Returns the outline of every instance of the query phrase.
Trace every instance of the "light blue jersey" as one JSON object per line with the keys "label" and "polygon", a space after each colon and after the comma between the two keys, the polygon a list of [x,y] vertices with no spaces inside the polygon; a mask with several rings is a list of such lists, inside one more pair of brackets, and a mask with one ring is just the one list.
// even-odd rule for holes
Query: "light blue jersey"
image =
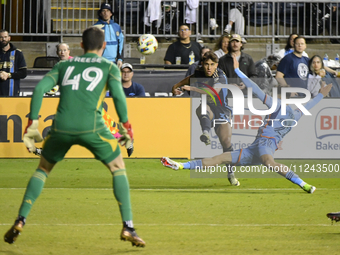
{"label": "light blue jersey", "polygon": [[[261,164],[259,157],[266,154],[273,155],[275,151],[278,147],[278,143],[282,140],[285,135],[290,132],[297,121],[302,117],[303,113],[299,109],[293,110],[288,104],[286,107],[286,114],[282,115],[281,100],[278,100],[277,108],[275,110],[272,114],[265,116],[263,122],[265,123],[259,129],[255,141],[250,146],[243,150],[239,150],[232,152],[232,163],[238,165],[257,164]],[[273,99],[271,96],[267,95],[251,80],[241,71],[239,69],[235,69],[236,74],[240,77],[247,88],[251,87],[254,94],[265,104],[270,108],[273,104]],[[320,102],[323,96],[320,92],[317,96],[303,106],[308,110]],[[285,119],[286,121],[281,124]]]}

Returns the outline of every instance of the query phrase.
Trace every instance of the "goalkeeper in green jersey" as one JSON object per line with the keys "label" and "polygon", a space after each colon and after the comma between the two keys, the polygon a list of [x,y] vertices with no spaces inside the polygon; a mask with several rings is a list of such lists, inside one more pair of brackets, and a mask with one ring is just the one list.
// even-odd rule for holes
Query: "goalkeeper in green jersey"
{"label": "goalkeeper in green jersey", "polygon": [[[130,147],[133,137],[133,132],[127,116],[127,108],[125,95],[122,89],[120,71],[116,65],[102,57],[102,52],[105,47],[104,34],[100,28],[90,27],[83,32],[81,46],[86,54],[66,61],[59,62],[53,68],[37,85],[33,94],[30,107],[29,121],[25,131],[23,139],[26,146],[30,152],[36,151],[34,140],[40,142],[42,138],[38,130],[38,118],[44,94],[53,88],[56,84],[60,84],[60,100],[54,120],[48,135],[45,139],[43,146],[42,154],[38,168],[30,179],[15,223],[7,232],[4,237],[5,242],[13,243],[22,231],[32,206],[42,191],[46,179],[56,163],[62,160],[71,146],[77,144],[83,146],[92,152],[97,159],[103,162],[111,172],[113,177],[113,188],[115,197],[118,203],[123,223],[123,228],[120,236],[121,240],[128,241],[137,246],[144,247],[145,243],[136,233],[133,226],[128,180],[126,174],[125,165],[118,144]],[[102,104],[107,90],[110,90],[119,119],[119,130],[121,137],[117,140],[105,125],[102,116]]]}

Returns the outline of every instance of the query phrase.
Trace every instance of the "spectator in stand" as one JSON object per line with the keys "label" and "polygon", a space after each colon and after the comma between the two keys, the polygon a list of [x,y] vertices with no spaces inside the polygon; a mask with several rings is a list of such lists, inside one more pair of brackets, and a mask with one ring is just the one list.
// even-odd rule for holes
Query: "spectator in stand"
{"label": "spectator in stand", "polygon": [[[294,50],[292,54],[287,54],[280,62],[277,68],[276,78],[280,86],[284,86],[299,87],[307,89],[307,79],[309,71],[308,64],[309,58],[302,55],[306,48],[306,42],[304,37],[296,37],[294,40]],[[303,96],[303,94],[292,93],[291,96]]]}
{"label": "spectator in stand", "polygon": [[[277,68],[276,78],[280,86],[284,86],[299,87],[307,89],[307,80],[309,72],[309,58],[302,55],[306,48],[306,42],[304,37],[299,36],[294,39],[294,52],[291,54],[287,54],[280,62]],[[326,71],[336,76],[337,72],[327,67],[324,67]],[[302,94],[292,93],[291,96],[305,96]]]}
{"label": "spectator in stand", "polygon": [[[292,33],[287,40],[287,43],[284,49],[281,49],[277,54],[282,58],[286,56],[288,54],[293,52],[294,50],[294,39],[298,37],[299,35],[295,33]],[[308,55],[304,50],[302,54],[302,55],[306,57],[308,57]]]}
{"label": "spectator in stand", "polygon": [[181,64],[189,64],[189,56],[192,50],[195,56],[195,61],[200,61],[201,55],[200,57],[200,52],[202,47],[198,42],[192,41],[190,39],[191,32],[190,27],[188,24],[182,24],[179,28],[179,34],[178,32],[179,37],[177,42],[172,43],[168,48],[166,52],[166,54],[164,58],[164,64],[170,65],[172,64],[176,64],[176,58],[179,57],[181,58]]}
{"label": "spectator in stand", "polygon": [[332,83],[332,87],[330,91],[328,96],[331,97],[340,97],[340,89],[339,85],[333,75],[328,72],[324,69],[324,66],[322,58],[318,55],[314,55],[309,61],[309,73],[307,87],[311,94],[313,98],[314,97],[318,94],[321,88],[322,87],[328,84]]}
{"label": "spectator in stand", "polygon": [[223,34],[218,40],[216,44],[215,45],[215,49],[214,47],[215,52],[214,53],[218,56],[216,57],[220,58],[226,54],[228,53],[228,47],[231,36],[230,34]]}
{"label": "spectator in stand", "polygon": [[219,68],[224,71],[224,72],[228,78],[228,82],[239,85],[241,89],[244,89],[245,87],[241,80],[236,73],[233,66],[233,59],[232,54],[235,54],[237,59],[239,63],[239,69],[248,77],[252,79],[258,77],[255,68],[255,64],[251,56],[243,52],[243,45],[242,41],[241,36],[237,34],[233,34],[230,39],[228,47],[228,53],[219,59]]}
{"label": "spectator in stand", "polygon": [[226,26],[224,32],[231,34],[231,32],[233,24],[235,24],[235,33],[240,35],[242,39],[242,43],[244,44],[248,43],[247,42],[244,37],[245,24],[245,20],[242,13],[243,13],[243,7],[244,9],[246,3],[231,3],[231,8],[228,15],[229,19],[229,23]]}
{"label": "spectator in stand", "polygon": [[97,26],[103,30],[105,34],[106,47],[104,51],[102,56],[118,65],[118,68],[121,68],[123,62],[122,57],[122,53],[124,41],[124,36],[121,29],[119,25],[112,20],[113,15],[111,5],[107,3],[103,3],[98,13],[98,22],[93,25]]}
{"label": "spectator in stand", "polygon": [[61,43],[56,46],[57,50],[57,54],[60,60],[67,60],[72,58],[74,57],[70,56],[70,52],[69,45],[66,43]]}
{"label": "spectator in stand", "polygon": [[16,48],[12,43],[10,43],[11,38],[6,30],[0,30],[0,44],[1,48],[0,57],[0,96],[19,96],[20,90],[20,79],[24,79],[27,75],[27,68],[24,56],[21,50]]}
{"label": "spectator in stand", "polygon": [[128,97],[144,97],[145,95],[145,91],[144,87],[140,84],[136,83],[137,82],[132,81],[133,75],[134,74],[132,65],[128,63],[124,63],[121,68],[122,78],[122,84],[124,92],[127,98]]}
{"label": "spectator in stand", "polygon": [[[185,77],[187,77],[195,73],[195,70],[201,67],[201,65],[200,61],[196,61],[194,64],[190,65],[186,73]],[[200,54],[201,52],[200,56],[201,54],[201,59],[202,59],[204,54],[207,52],[211,51],[211,49],[207,46],[203,46],[201,49]]]}

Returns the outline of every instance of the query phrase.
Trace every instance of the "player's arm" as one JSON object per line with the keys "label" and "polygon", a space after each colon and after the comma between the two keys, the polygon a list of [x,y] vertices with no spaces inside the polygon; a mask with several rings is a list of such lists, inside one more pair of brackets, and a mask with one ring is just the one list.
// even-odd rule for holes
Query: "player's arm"
{"label": "player's arm", "polygon": [[112,96],[117,114],[119,118],[119,132],[122,136],[118,140],[121,145],[131,149],[133,141],[133,131],[131,125],[128,120],[127,112],[127,108],[126,97],[121,84],[121,77],[119,69],[115,65],[111,64],[109,76],[108,81],[108,86]]}
{"label": "player's arm", "polygon": [[266,96],[266,95],[259,87],[259,86],[246,76],[239,68],[239,63],[236,58],[236,55],[233,54],[233,58],[234,68],[236,73],[241,79],[244,84],[247,88],[252,88],[252,92],[263,102],[265,102]]}
{"label": "player's arm", "polygon": [[185,85],[189,85],[190,83],[190,78],[194,76],[192,75],[186,77],[185,78],[176,84],[172,87],[172,92],[174,95],[178,95],[181,94],[181,90],[180,92],[179,88]]}
{"label": "player's arm", "polygon": [[52,88],[56,85],[57,81],[58,74],[58,70],[55,66],[37,85],[34,90],[33,95],[31,101],[29,118],[28,123],[25,129],[23,137],[23,141],[29,152],[32,152],[36,154],[40,154],[35,146],[35,141],[40,143],[43,139],[38,129],[38,123],[39,125],[38,119],[44,93],[48,92]]}
{"label": "player's arm", "polygon": [[[309,110],[317,104],[325,97],[327,96],[330,91],[332,87],[332,83],[329,84],[321,88],[320,91],[317,96],[312,99],[305,104],[304,103],[304,107],[308,110]],[[298,120],[302,117],[303,113],[298,109],[297,108],[294,112],[295,116],[295,119]]]}
{"label": "player's arm", "polygon": [[43,97],[45,93],[51,90],[54,86],[58,84],[58,79],[59,73],[58,69],[59,63],[57,63],[50,72],[46,74],[42,80],[38,83],[34,90],[31,101],[30,110],[30,119],[34,120],[38,119],[39,113],[41,106]]}

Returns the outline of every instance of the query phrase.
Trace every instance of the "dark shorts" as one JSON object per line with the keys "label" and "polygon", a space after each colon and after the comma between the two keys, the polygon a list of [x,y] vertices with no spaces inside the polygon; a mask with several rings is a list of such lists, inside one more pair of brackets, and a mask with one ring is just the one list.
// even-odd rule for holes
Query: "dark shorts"
{"label": "dark shorts", "polygon": [[216,105],[212,104],[208,104],[214,116],[213,115],[213,119],[222,119],[227,120],[230,124],[230,122],[232,115],[232,111],[228,108],[224,106],[218,104]]}
{"label": "dark shorts", "polygon": [[62,160],[67,152],[71,147],[73,145],[79,145],[84,147],[91,151],[94,154],[95,158],[101,161],[105,164],[109,163],[117,157],[120,153],[120,149],[118,145],[118,142],[108,129],[106,128],[94,133],[89,133],[78,135],[72,135],[58,132],[51,130],[45,139],[43,146],[42,156],[49,162],[53,164]]}

